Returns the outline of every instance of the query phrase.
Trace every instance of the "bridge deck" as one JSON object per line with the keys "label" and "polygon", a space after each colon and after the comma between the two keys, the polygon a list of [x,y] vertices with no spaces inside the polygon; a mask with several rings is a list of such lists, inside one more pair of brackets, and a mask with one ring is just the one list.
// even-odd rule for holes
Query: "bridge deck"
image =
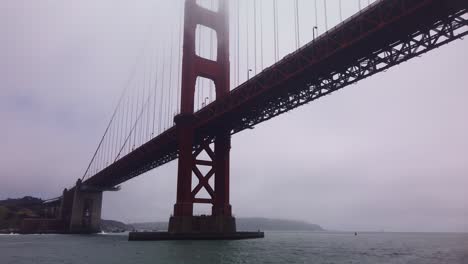
{"label": "bridge deck", "polygon": [[[260,123],[384,70],[468,34],[467,12],[468,0],[381,0],[309,43],[230,92],[230,94],[210,104],[195,114],[198,119],[196,126],[196,139],[197,145],[206,138],[210,139],[219,128],[230,128],[233,134]],[[172,127],[157,137],[143,145],[84,182],[88,184],[103,187],[112,187],[177,158],[176,130]]]}

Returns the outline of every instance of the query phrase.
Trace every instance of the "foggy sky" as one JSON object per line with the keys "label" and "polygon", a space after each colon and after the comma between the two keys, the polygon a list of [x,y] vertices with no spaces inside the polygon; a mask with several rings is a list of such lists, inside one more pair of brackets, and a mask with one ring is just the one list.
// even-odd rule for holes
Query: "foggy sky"
{"label": "foggy sky", "polygon": [[[303,220],[336,230],[437,231],[468,231],[468,154],[467,91],[468,48],[466,39],[452,43],[276,118],[233,136],[231,155],[231,203],[236,217],[255,216]],[[104,0],[58,1],[5,0],[0,3],[0,116],[1,123],[0,136],[0,199],[30,195],[46,198],[55,197],[81,177],[104,130],[150,22],[155,8],[164,9],[155,1]],[[122,184],[122,191],[104,194],[103,218],[133,222],[142,221],[167,220],[175,203],[176,179],[176,161]],[[209,207],[199,207],[196,212],[209,212]]]}

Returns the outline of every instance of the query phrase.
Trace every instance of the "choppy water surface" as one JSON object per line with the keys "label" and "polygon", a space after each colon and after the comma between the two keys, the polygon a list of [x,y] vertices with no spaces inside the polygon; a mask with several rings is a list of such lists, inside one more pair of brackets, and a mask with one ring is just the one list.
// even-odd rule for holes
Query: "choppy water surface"
{"label": "choppy water surface", "polygon": [[357,236],[350,233],[319,233],[267,232],[265,239],[237,241],[172,241],[150,242],[127,242],[127,236],[121,235],[104,235],[86,236],[64,235],[29,235],[25,236],[11,235],[0,235],[0,264],[45,263],[49,264],[62,263],[76,264],[91,263],[110,263],[114,264],[127,263],[278,263],[348,263],[367,263],[371,264],[382,263],[441,264],[468,264],[468,234],[428,234],[406,233],[362,233]]}

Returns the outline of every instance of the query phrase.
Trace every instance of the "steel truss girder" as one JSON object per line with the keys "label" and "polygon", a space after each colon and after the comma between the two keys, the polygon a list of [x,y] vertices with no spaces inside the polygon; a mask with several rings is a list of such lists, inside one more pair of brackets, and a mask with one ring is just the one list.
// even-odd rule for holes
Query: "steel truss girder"
{"label": "steel truss girder", "polygon": [[233,129],[233,134],[289,111],[300,106],[308,103],[361,80],[388,69],[392,67],[443,45],[455,39],[465,36],[468,32],[467,30],[457,31],[467,24],[467,19],[463,18],[461,13],[455,15],[452,19],[438,22],[434,27],[423,31],[417,32],[408,38],[400,42],[395,43],[388,47],[359,60],[355,65],[350,65],[340,71],[332,72],[324,76],[317,77],[313,80],[295,89],[271,98],[265,104],[251,112],[240,120]]}
{"label": "steel truss girder", "polygon": [[[311,43],[255,77],[232,92],[231,96],[220,102],[215,102],[213,108],[198,112],[199,118],[207,123],[206,128],[202,128],[204,134],[209,134],[213,127],[210,120],[216,118],[230,124],[234,134],[325,95],[429,51],[465,35],[467,31],[466,9],[467,3],[462,1],[455,0],[450,4],[466,6],[465,8],[439,16],[427,13],[439,11],[436,7],[445,5],[444,1],[400,1],[379,1],[384,4],[371,6],[371,10],[349,25],[344,24],[315,41],[318,43]],[[434,17],[431,23],[414,21],[417,26],[413,32],[395,32],[394,28],[399,19],[410,17],[412,13],[416,13],[420,17]],[[379,15],[374,20],[366,18],[373,8],[379,9],[375,13]],[[373,34],[379,36],[376,42],[380,41],[381,46],[374,47],[366,42],[372,43]],[[379,34],[378,31],[394,33],[397,37]],[[390,12],[382,12],[386,6]],[[421,8],[426,11],[417,13]],[[356,52],[344,52],[349,49]],[[376,19],[380,19],[377,24]]]}

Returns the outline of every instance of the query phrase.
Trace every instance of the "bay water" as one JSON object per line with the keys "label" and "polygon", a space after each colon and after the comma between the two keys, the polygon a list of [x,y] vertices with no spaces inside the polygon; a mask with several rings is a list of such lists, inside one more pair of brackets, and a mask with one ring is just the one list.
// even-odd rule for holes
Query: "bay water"
{"label": "bay water", "polygon": [[354,233],[336,232],[266,232],[264,239],[232,241],[170,241],[128,242],[128,234],[68,235],[0,235],[0,264],[23,264],[36,263],[53,264],[57,263],[76,264],[102,264],[175,263],[179,264],[192,263],[273,263],[301,263],[352,264],[404,263],[417,264],[468,264],[468,234],[446,233],[359,233],[356,237]]}

